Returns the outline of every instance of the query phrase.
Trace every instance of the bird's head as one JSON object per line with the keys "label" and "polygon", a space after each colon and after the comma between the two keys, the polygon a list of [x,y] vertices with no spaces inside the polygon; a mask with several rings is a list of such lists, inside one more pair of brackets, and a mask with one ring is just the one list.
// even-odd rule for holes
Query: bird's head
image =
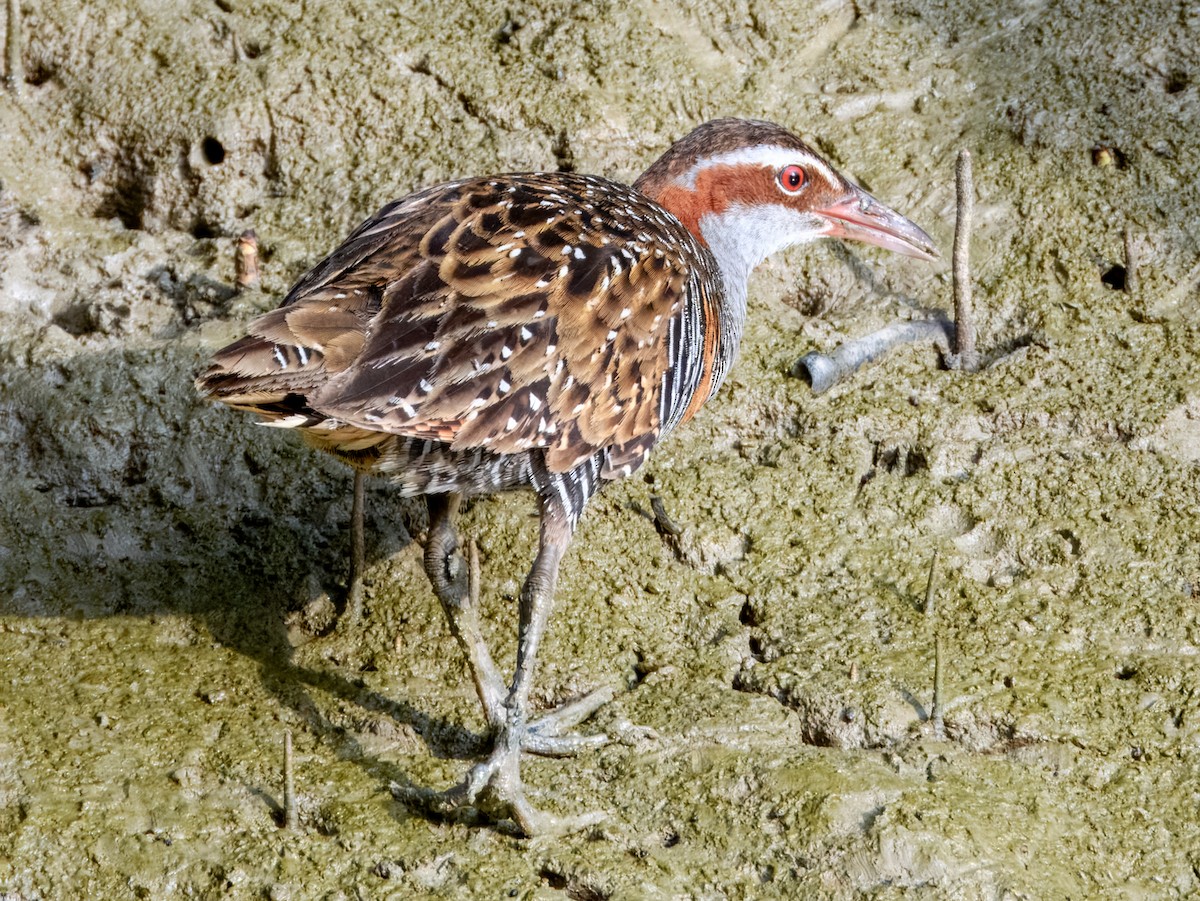
{"label": "bird's head", "polygon": [[674,144],[634,184],[669,211],[712,250],[727,277],[745,278],[753,266],[778,249],[826,237],[860,241],[920,259],[933,260],[939,257],[931,239],[922,229],[845,178],[808,145],[777,124],[753,120],[721,119],[705,123]]}

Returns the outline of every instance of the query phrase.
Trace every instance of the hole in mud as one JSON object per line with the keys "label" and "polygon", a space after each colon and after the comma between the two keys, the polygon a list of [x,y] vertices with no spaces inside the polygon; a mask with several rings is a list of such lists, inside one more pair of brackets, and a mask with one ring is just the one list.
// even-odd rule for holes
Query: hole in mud
{"label": "hole in mud", "polygon": [[1129,665],[1126,665],[1119,668],[1115,674],[1115,678],[1124,681],[1132,680],[1138,673],[1137,668]]}
{"label": "hole in mud", "polygon": [[567,880],[565,876],[548,868],[543,868],[539,874],[540,878],[548,884],[552,889],[561,890],[565,888],[567,884]]}
{"label": "hole in mud", "polygon": [[552,889],[565,892],[566,897],[572,901],[607,901],[611,894],[593,886],[585,884],[575,877],[569,877],[549,867],[543,867],[539,873],[539,877]]}
{"label": "hole in mud", "polygon": [[742,625],[751,626],[755,626],[759,624],[751,601],[748,598],[744,603],[739,613],[739,621]]}
{"label": "hole in mud", "polygon": [[41,86],[55,77],[57,71],[51,64],[44,60],[36,59],[31,66],[27,67],[25,73],[25,82],[34,86]]}
{"label": "hole in mud", "polygon": [[1107,287],[1114,290],[1122,291],[1126,288],[1127,273],[1126,269],[1123,265],[1115,264],[1102,273],[1101,280]]}
{"label": "hole in mud", "polygon": [[52,318],[53,323],[74,337],[79,337],[95,333],[100,328],[94,311],[90,305],[82,303],[76,303],[69,305],[55,313]]}
{"label": "hole in mud", "polygon": [[1165,77],[1164,86],[1166,93],[1171,94],[1179,93],[1187,89],[1190,85],[1190,81],[1189,72],[1182,70],[1173,70]]}
{"label": "hole in mud", "polygon": [[1091,156],[1093,165],[1102,168],[1114,167],[1123,170],[1127,164],[1126,156],[1119,148],[1109,145],[1097,144],[1092,147]]}
{"label": "hole in mud", "polygon": [[211,136],[204,138],[201,144],[201,151],[206,161],[211,165],[219,165],[224,161],[226,153],[225,149],[219,140]]}
{"label": "hole in mud", "polygon": [[924,451],[919,448],[898,445],[886,447],[877,444],[875,463],[882,466],[887,472],[898,473],[904,476],[908,477],[928,468],[928,460]]}
{"label": "hole in mud", "polygon": [[767,662],[764,644],[761,638],[757,636],[751,636],[748,643],[750,652],[753,658],[757,661],[761,663]]}
{"label": "hole in mud", "polygon": [[149,206],[151,198],[149,187],[136,172],[118,172],[96,208],[95,215],[98,219],[118,218],[126,229],[135,230],[143,230],[145,212]]}
{"label": "hole in mud", "polygon": [[203,220],[198,220],[192,225],[191,232],[192,236],[198,240],[209,239],[217,237],[219,233],[215,227]]}
{"label": "hole in mud", "polygon": [[523,24],[514,20],[510,17],[506,17],[505,21],[499,29],[494,33],[493,37],[496,42],[501,45],[505,45],[510,43],[513,37],[523,26]]}

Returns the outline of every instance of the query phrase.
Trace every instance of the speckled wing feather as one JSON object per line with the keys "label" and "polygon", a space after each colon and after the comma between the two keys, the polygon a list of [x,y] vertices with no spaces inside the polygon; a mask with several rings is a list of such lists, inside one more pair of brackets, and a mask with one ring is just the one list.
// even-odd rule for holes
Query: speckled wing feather
{"label": "speckled wing feather", "polygon": [[498,455],[544,448],[549,470],[563,473],[603,449],[607,474],[637,467],[662,430],[664,375],[671,359],[670,322],[701,281],[684,260],[705,253],[676,219],[629,187],[589,176],[546,174],[463,181],[432,188],[386,206],[292,288],[283,306],[251,324],[250,336],[220,352],[200,381],[203,389],[230,404],[256,410],[279,425],[427,438],[458,449],[483,448]]}

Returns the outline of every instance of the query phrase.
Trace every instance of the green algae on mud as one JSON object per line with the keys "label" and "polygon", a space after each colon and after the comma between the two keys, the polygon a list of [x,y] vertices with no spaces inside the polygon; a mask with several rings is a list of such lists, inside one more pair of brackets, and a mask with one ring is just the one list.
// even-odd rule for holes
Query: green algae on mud
{"label": "green algae on mud", "polygon": [[[26,897],[678,897],[1183,897],[1198,890],[1197,524],[1200,399],[1194,228],[1200,20],[1179,4],[1032,3],[999,22],[987,3],[735,4],[360,6],[338,3],[53,3],[24,4],[26,91],[1,98],[0,309],[0,495],[0,892]],[[550,809],[608,809],[610,821],[588,835],[535,843],[423,819],[390,799],[390,781],[449,786],[484,745],[476,706],[420,567],[418,509],[371,485],[369,618],[362,629],[318,635],[343,587],[349,474],[295,442],[194,400],[190,376],[254,304],[229,297],[235,236],[252,224],[262,239],[266,303],[372,209],[416,186],[464,173],[562,167],[629,178],[695,122],[729,112],[776,119],[814,136],[824,152],[949,246],[954,152],[974,150],[979,197],[973,255],[987,369],[975,377],[941,371],[929,350],[909,348],[818,399],[785,374],[800,353],[949,302],[943,270],[823,245],[771,260],[756,277],[744,354],[719,397],[637,475],[595,499],[567,560],[537,688],[546,705],[609,681],[629,688],[589,725],[615,742],[574,760],[530,764],[529,781]],[[502,656],[514,653],[513,604],[535,540],[528,496],[474,503],[463,522],[484,553],[485,625]],[[946,658],[946,742],[927,735],[934,652],[921,598],[933,549],[943,558],[938,620]],[[294,732],[302,831],[279,831],[283,732]],[[1110,291],[1099,277],[1119,261],[1126,226],[1141,252],[1138,294]],[[653,527],[652,495],[682,529],[674,548]],[[1093,167],[1094,144],[1118,147],[1125,166]]]}

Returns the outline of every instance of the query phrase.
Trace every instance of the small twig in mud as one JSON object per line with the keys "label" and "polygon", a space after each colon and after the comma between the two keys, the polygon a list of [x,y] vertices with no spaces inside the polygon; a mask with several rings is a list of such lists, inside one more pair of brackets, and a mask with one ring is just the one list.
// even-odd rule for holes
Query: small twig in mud
{"label": "small twig in mud", "polygon": [[943,665],[942,642],[940,633],[935,624],[934,651],[934,660],[935,664],[934,677],[934,691],[931,720],[935,737],[940,740],[945,739],[945,730],[943,714]]}
{"label": "small twig in mud", "polygon": [[931,559],[928,573],[926,590],[924,604],[924,612],[926,616],[931,616],[935,614],[936,581],[936,569],[939,556],[939,552],[936,548]]}
{"label": "small twig in mud", "polygon": [[682,534],[682,530],[668,515],[661,497],[654,494],[651,498],[651,505],[654,516],[654,522],[657,530],[662,534],[678,537]]}
{"label": "small twig in mud", "polygon": [[493,707],[503,701],[503,696],[494,696],[492,686],[503,685],[503,680],[483,638],[479,618],[479,610],[481,594],[481,567],[478,545],[474,538],[466,538],[467,601],[459,603],[457,621],[452,621],[451,628],[471,663],[470,670],[473,676],[477,695],[486,706]]}
{"label": "small twig in mud", "polygon": [[240,40],[236,32],[231,29],[230,33],[232,57],[234,65],[239,64],[245,61],[247,56]]}
{"label": "small twig in mud", "polygon": [[1137,271],[1138,261],[1137,250],[1131,230],[1127,225],[1123,234],[1125,273],[1124,292],[1130,295],[1137,294]]}
{"label": "small twig in mud", "polygon": [[945,738],[945,731],[943,713],[943,657],[940,625],[936,610],[936,586],[937,564],[939,555],[936,549],[930,564],[925,599],[925,613],[930,618],[933,631],[934,655],[934,685],[930,719],[935,737],[940,740]]}
{"label": "small twig in mud", "polygon": [[792,374],[807,381],[815,395],[822,394],[853,374],[864,365],[877,359],[902,344],[931,340],[944,351],[948,350],[950,326],[945,322],[933,319],[919,319],[897,322],[864,336],[843,343],[829,354],[812,352],[799,359],[792,367]]}
{"label": "small twig in mud", "polygon": [[353,488],[350,530],[351,539],[349,585],[343,622],[350,626],[357,623],[362,616],[363,602],[363,581],[365,566],[365,542],[364,527],[365,505],[365,473],[355,469]]}
{"label": "small twig in mud", "polygon": [[298,813],[295,801],[294,769],[293,760],[292,734],[290,729],[285,732],[284,753],[284,824],[286,829],[295,832],[299,827]]}
{"label": "small twig in mud", "polygon": [[974,321],[972,291],[969,257],[969,248],[973,214],[974,188],[970,152],[962,149],[958,156],[956,168],[956,184],[957,212],[952,265],[956,333],[954,347],[954,354],[947,358],[947,363],[950,367],[972,372],[979,368],[979,355],[976,349],[976,331]]}
{"label": "small twig in mud", "polygon": [[672,520],[666,511],[664,503],[661,497],[653,494],[650,499],[655,529],[679,562],[686,562],[686,555],[683,549],[682,541],[684,530]]}
{"label": "small twig in mud", "polygon": [[242,233],[238,239],[235,250],[235,287],[239,293],[246,290],[259,288],[260,283],[260,276],[258,264],[258,245],[256,233],[253,229],[248,229]]}
{"label": "small twig in mud", "polygon": [[22,42],[20,0],[7,0],[6,21],[6,45],[5,50],[6,66],[5,77],[9,88],[14,95],[20,95],[24,81],[24,74],[22,56]]}

